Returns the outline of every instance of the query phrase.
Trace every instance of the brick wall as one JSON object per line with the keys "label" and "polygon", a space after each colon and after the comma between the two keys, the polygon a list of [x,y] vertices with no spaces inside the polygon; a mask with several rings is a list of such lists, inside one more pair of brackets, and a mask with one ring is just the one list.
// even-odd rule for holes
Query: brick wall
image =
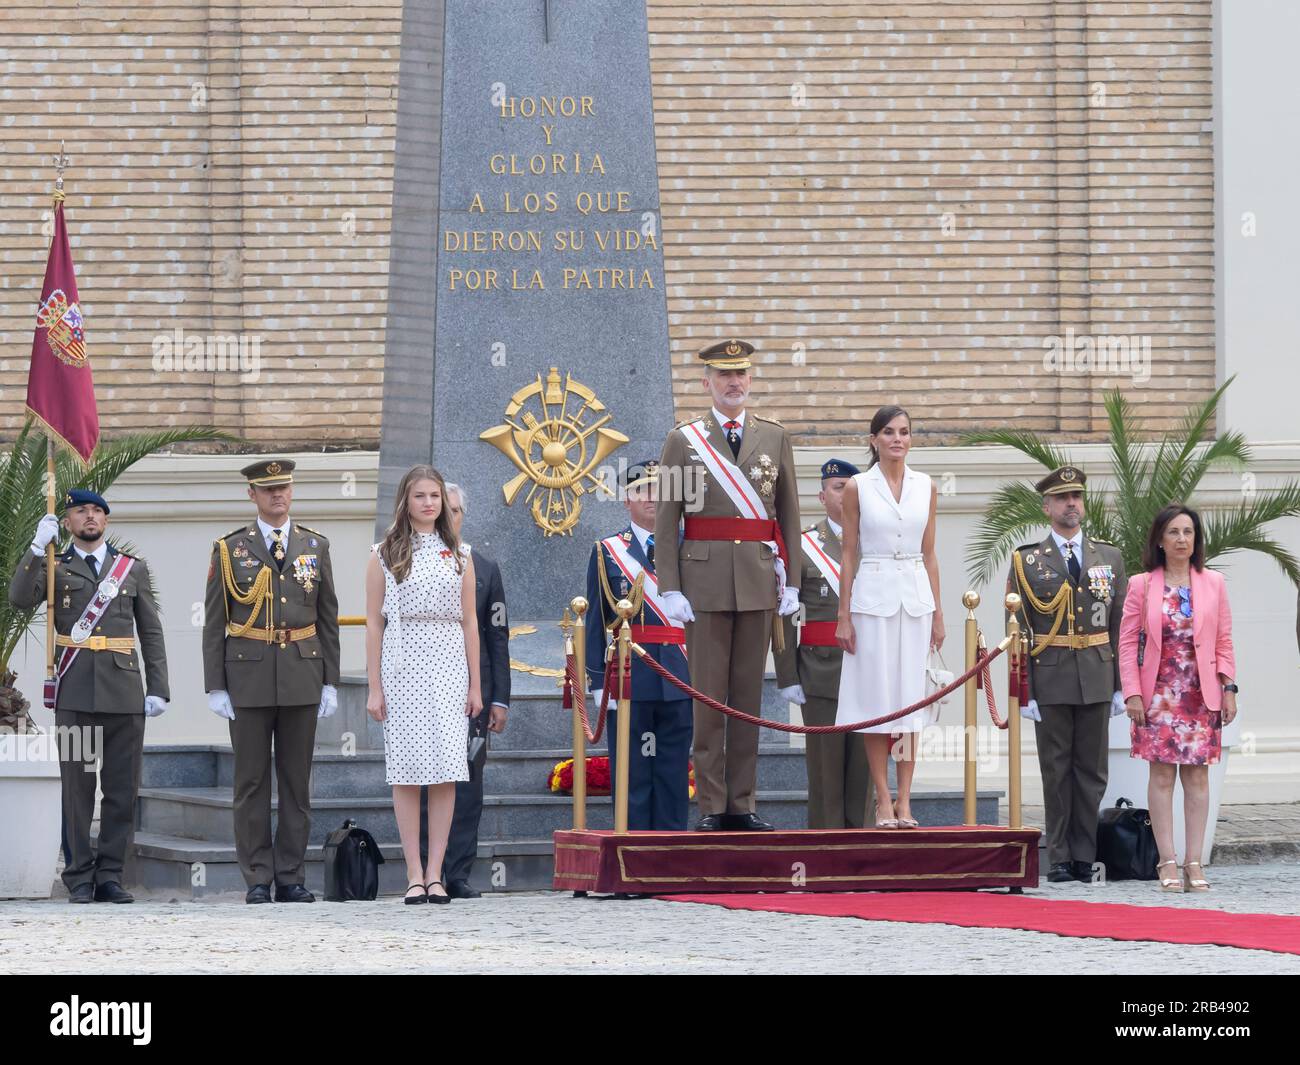
{"label": "brick wall", "polygon": [[[905,402],[932,444],[994,421],[1097,439],[1101,392],[1120,382],[1157,427],[1214,386],[1210,1],[863,4],[648,2],[673,356],[681,410],[699,407],[692,356],[702,340],[735,331],[760,344],[759,403],[811,444],[852,441],[880,402]],[[103,420],[114,428],[211,421],[265,446],[374,446],[378,441],[400,0],[284,6],[256,3],[0,3],[4,117],[0,130],[0,432],[11,435],[21,410],[33,309],[45,260],[50,152],[62,136],[72,157],[68,206]],[[1150,381],[1044,368],[1044,337],[1073,334],[1150,337]],[[260,375],[155,373],[154,342],[179,326],[189,334],[257,338]]]}

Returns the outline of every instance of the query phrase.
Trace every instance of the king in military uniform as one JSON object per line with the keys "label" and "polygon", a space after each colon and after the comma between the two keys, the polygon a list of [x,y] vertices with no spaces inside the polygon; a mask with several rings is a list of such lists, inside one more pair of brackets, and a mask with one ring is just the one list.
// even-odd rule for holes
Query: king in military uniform
{"label": "king in military uniform", "polygon": [[[586,624],[586,658],[589,686],[594,692],[593,706],[598,707],[605,680],[606,651],[612,642],[611,630],[619,619],[615,604],[627,597],[637,609],[632,618],[631,638],[682,681],[689,682],[683,624],[669,617],[659,590],[655,564],[657,461],[649,460],[629,466],[624,476],[625,500],[631,523],[618,534],[596,542],[589,560],[586,595],[593,611]],[[632,677],[628,795],[628,825],[629,829],[684,831],[689,825],[689,758],[692,734],[692,703],[680,690],[633,656],[631,668]],[[611,695],[607,740],[613,782],[618,713]]]}
{"label": "king in military uniform", "polygon": [[[678,424],[669,434],[661,454],[655,528],[659,585],[669,617],[685,625],[693,688],[752,716],[760,713],[762,682],[775,608],[783,617],[799,609],[797,585],[786,586],[789,551],[798,541],[801,527],[792,446],[783,426],[747,410],[753,345],[733,338],[710,346],[698,353],[706,368],[703,382],[712,399],[712,410],[698,418]],[[730,718],[697,701],[694,708],[694,755],[701,830],[771,830],[755,811],[758,726]]]}
{"label": "king in military uniform", "polygon": [[[822,465],[819,500],[826,509],[826,517],[805,529],[800,538],[796,576],[804,621],[796,628],[794,616],[785,618],[784,646],[775,656],[776,675],[781,697],[800,705],[805,725],[835,725],[843,654],[835,638],[839,600],[844,487],[860,470],[843,459],[830,459]],[[813,829],[861,828],[874,822],[873,789],[863,741],[857,733],[807,734],[805,751],[808,787],[808,828]]]}
{"label": "king in military uniform", "polygon": [[[253,903],[275,902],[313,902],[315,897],[304,887],[305,857],[310,827],[309,782],[317,718],[331,715],[336,708],[340,658],[338,610],[327,540],[321,533],[290,520],[293,460],[281,459],[256,462],[242,469],[258,518],[215,541],[207,581],[203,643],[205,684],[211,710],[228,720],[234,757],[234,829],[237,857]],[[279,816],[273,842],[271,829],[271,770],[273,740]]]}
{"label": "king in military uniform", "polygon": [[1052,529],[1043,541],[1015,549],[1007,588],[1021,596],[1021,622],[1031,641],[1029,663],[1029,701],[1023,712],[1035,721],[1036,742],[1043,784],[1050,882],[1091,881],[1095,853],[1099,806],[1106,788],[1108,718],[1123,711],[1117,645],[1127,580],[1120,551],[1113,545],[1085,535],[1081,528],[1085,510],[1085,473],[1074,466],[1062,466],[1035,484]]}
{"label": "king in military uniform", "polygon": [[[63,525],[72,536],[68,549],[55,557],[54,614],[56,635],[55,725],[62,738],[60,758],[65,860],[62,876],[72,903],[131,903],[134,898],[122,886],[123,865],[134,835],[136,799],[141,770],[146,717],[157,716],[166,710],[169,692],[163,631],[145,561],[115,549],[104,540],[110,508],[101,495],[75,488],[65,495]],[[20,609],[31,609],[47,598],[46,549],[59,533],[60,519],[46,515],[11,579],[10,602]],[[102,794],[97,850],[90,841],[97,778],[94,762],[97,753],[101,761],[98,781]]]}

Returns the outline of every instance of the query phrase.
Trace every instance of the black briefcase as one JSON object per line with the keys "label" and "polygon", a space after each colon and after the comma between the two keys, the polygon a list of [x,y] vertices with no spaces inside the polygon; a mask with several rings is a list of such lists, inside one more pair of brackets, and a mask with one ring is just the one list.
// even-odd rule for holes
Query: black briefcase
{"label": "black briefcase", "polygon": [[370,833],[357,827],[355,821],[347,819],[340,828],[330,833],[324,845],[325,901],[375,900],[378,893],[379,867],[385,860]]}
{"label": "black briefcase", "polygon": [[1102,863],[1106,880],[1156,880],[1157,876],[1158,851],[1148,810],[1135,808],[1130,800],[1120,797],[1113,808],[1102,810],[1099,818],[1097,848],[1097,861]]}

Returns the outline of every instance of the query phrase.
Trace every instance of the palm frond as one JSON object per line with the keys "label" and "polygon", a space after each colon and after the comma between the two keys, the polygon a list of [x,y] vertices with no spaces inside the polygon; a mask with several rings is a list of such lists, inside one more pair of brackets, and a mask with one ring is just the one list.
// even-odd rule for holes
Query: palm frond
{"label": "palm frond", "polygon": [[992,444],[1013,448],[1042,465],[1049,471],[1068,463],[1067,455],[1028,430],[1002,429],[975,432],[966,435],[961,438],[962,445]]}
{"label": "palm frond", "polygon": [[1266,526],[1277,520],[1300,517],[1300,482],[1290,482],[1265,494],[1258,494],[1235,507],[1207,509],[1203,515],[1206,561],[1240,551],[1256,551],[1273,558],[1292,582],[1300,586],[1300,563],[1291,551],[1280,544],[1265,532]]}
{"label": "palm frond", "polygon": [[1014,482],[1002,485],[994,494],[985,512],[985,520],[967,546],[966,561],[968,574],[979,587],[992,581],[1015,548],[1042,530],[1046,523],[1040,495],[1027,485]]}

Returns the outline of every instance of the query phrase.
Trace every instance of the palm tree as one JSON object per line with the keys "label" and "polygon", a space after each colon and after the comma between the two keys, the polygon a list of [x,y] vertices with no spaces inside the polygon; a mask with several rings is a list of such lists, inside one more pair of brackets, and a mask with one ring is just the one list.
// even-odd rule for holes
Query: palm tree
{"label": "palm tree", "polygon": [[[0,537],[0,575],[6,582],[30,544],[37,524],[46,510],[47,442],[29,416],[9,451],[0,457]],[[233,436],[210,427],[182,427],[138,433],[102,441],[86,465],[63,449],[56,449],[55,492],[57,499],[70,487],[83,487],[102,493],[126,470],[148,455],[177,444],[204,441],[238,442]],[[27,699],[13,686],[17,676],[9,664],[18,644],[43,610],[43,605],[29,609],[17,609],[4,593],[0,598],[0,727],[26,730]],[[113,541],[117,548],[130,551],[130,544]]]}
{"label": "palm tree", "polygon": [[[1088,490],[1085,526],[1092,537],[1114,543],[1121,551],[1127,573],[1140,572],[1143,548],[1157,512],[1170,502],[1181,501],[1191,505],[1200,482],[1212,468],[1247,469],[1252,455],[1244,435],[1231,430],[1206,442],[1205,438],[1222,395],[1234,379],[1230,378],[1198,408],[1189,409],[1176,435],[1165,434],[1154,447],[1137,441],[1138,419],[1129,403],[1117,389],[1103,399],[1109,425],[1113,490],[1107,494]],[[1300,586],[1300,563],[1292,553],[1265,532],[1267,525],[1278,519],[1300,516],[1300,483],[1290,482],[1274,490],[1247,494],[1235,505],[1197,507],[1202,513],[1206,561],[1238,551],[1256,551],[1272,557],[1291,580]],[[968,572],[980,585],[992,581],[1015,547],[1038,535],[1045,523],[1040,495],[1027,484],[1016,482],[1000,486],[985,509],[982,525],[966,551]],[[997,444],[1013,448],[1051,470],[1068,463],[1066,453],[1025,430],[1006,429],[976,432],[963,438],[963,444]]]}

